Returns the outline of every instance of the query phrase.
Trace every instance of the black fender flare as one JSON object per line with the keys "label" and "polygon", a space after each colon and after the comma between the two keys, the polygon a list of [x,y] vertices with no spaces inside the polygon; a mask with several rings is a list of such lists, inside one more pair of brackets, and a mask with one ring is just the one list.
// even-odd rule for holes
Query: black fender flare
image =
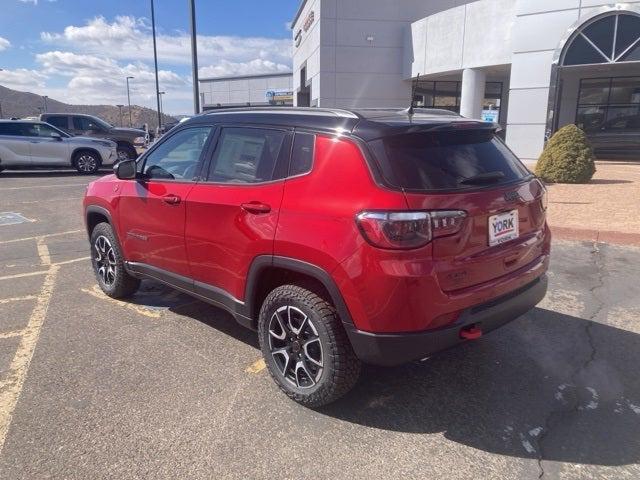
{"label": "black fender flare", "polygon": [[260,305],[253,305],[256,291],[259,287],[258,280],[263,270],[270,267],[276,267],[307,275],[320,282],[325,288],[329,294],[334,305],[345,327],[353,328],[353,321],[351,315],[340,291],[332,277],[326,270],[313,264],[300,260],[283,256],[261,255],[254,259],[249,269],[245,291],[245,314],[251,318],[257,319]]}

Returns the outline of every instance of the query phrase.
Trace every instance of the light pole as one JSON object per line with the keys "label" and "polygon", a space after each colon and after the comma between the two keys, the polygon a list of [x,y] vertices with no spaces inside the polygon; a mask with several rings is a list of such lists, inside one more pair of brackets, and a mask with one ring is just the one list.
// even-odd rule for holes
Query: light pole
{"label": "light pole", "polygon": [[161,125],[160,100],[159,86],[158,67],[156,37],[155,18],[154,0],[151,0],[151,7],[152,29],[153,40],[154,60],[155,72],[156,94],[157,99],[158,119],[158,129]]}
{"label": "light pole", "polygon": [[122,109],[125,106],[121,104],[117,104],[119,105],[115,105],[119,108],[119,110],[120,126],[123,127]]}
{"label": "light pole", "polygon": [[129,113],[130,127],[132,127],[132,115],[131,110],[130,93],[129,80],[135,78],[132,76],[128,76],[126,77],[127,91],[128,107]]}
{"label": "light pole", "polygon": [[44,102],[44,111],[46,114],[48,110],[47,106],[47,102],[48,96],[46,95],[43,96]]}
{"label": "light pole", "polygon": [[192,63],[193,93],[194,114],[200,114],[200,109],[199,80],[198,75],[197,45],[196,21],[195,0],[189,0],[190,12],[191,43]]}
{"label": "light pole", "polygon": [[[164,94],[165,96],[166,92],[164,91],[160,92],[157,93],[159,93],[160,103],[159,102],[160,122],[161,122],[163,111],[163,103],[162,99]],[[162,123],[160,123],[159,126],[160,129],[162,127]]]}

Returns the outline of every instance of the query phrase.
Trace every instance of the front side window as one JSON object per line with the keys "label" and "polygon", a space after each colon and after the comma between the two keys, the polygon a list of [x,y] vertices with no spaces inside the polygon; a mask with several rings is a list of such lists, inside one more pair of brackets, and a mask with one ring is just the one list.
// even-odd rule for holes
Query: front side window
{"label": "front side window", "polygon": [[211,127],[198,127],[183,130],[171,136],[157,146],[146,158],[142,172],[145,177],[149,179],[178,180],[187,181],[193,180],[196,173],[199,161],[212,129]]}
{"label": "front side window", "polygon": [[283,177],[278,166],[282,164],[287,151],[283,146],[285,142],[286,132],[277,130],[250,128],[224,128],[222,132],[216,149],[216,153],[209,172],[208,180],[223,183],[257,183],[269,181]]}
{"label": "front side window", "polygon": [[32,137],[40,137],[49,138],[61,136],[65,136],[61,132],[54,128],[48,125],[44,124],[29,124],[25,126],[27,131],[26,135]]}
{"label": "front side window", "polygon": [[68,129],[68,117],[64,116],[50,116],[52,117],[47,117],[46,122],[58,128],[64,129]]}

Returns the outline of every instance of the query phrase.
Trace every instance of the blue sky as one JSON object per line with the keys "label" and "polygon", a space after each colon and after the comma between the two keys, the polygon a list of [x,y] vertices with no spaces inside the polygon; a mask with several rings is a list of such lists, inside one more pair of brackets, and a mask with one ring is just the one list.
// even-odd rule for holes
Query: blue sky
{"label": "blue sky", "polygon": [[[34,92],[72,103],[126,103],[124,77],[132,74],[132,103],[155,106],[149,0],[0,0],[2,10],[0,20],[0,85],[15,89]],[[295,14],[299,0],[196,0],[200,75],[205,76],[276,72],[289,70],[291,62],[291,33],[287,26]],[[191,101],[188,7],[187,0],[155,0],[161,90],[167,91],[164,102],[166,113],[189,113]]]}

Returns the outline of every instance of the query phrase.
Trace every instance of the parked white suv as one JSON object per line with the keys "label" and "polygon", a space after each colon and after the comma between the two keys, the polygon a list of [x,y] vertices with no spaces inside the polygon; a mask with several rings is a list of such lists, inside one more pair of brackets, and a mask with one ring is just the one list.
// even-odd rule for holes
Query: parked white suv
{"label": "parked white suv", "polygon": [[72,136],[51,125],[43,122],[20,120],[16,121],[0,120],[0,171],[9,168],[73,166],[81,173],[95,173],[102,165],[112,165],[117,159],[117,146],[115,142],[108,140]]}

